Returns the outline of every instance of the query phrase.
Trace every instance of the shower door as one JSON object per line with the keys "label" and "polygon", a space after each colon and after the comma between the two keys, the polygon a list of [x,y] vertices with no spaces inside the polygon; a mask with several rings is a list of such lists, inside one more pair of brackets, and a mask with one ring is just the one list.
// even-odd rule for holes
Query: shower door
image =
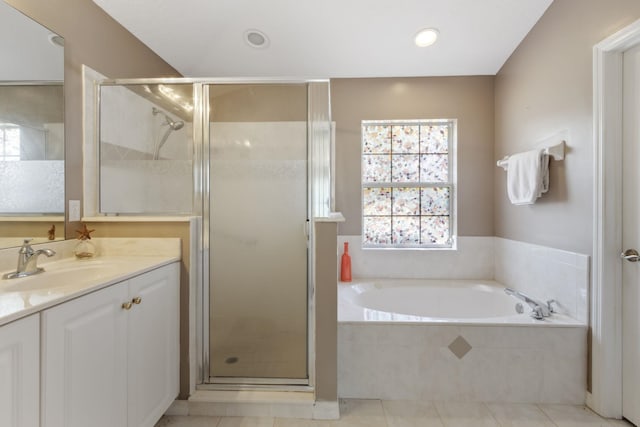
{"label": "shower door", "polygon": [[307,384],[308,277],[307,220],[308,216],[307,151],[307,86],[303,84],[213,84],[208,86],[209,132],[209,374],[211,383],[288,384]]}

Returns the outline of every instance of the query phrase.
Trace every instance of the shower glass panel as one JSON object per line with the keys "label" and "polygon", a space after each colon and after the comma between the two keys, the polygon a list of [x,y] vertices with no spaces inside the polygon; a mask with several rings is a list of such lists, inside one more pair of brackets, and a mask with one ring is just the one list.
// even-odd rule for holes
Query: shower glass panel
{"label": "shower glass panel", "polygon": [[102,83],[99,88],[100,110],[99,141],[100,187],[99,213],[107,214],[179,214],[192,212],[193,174],[193,116],[194,108],[193,85],[189,83],[169,84],[116,84]]}
{"label": "shower glass panel", "polygon": [[307,169],[307,84],[215,84],[209,86],[210,198],[209,352],[209,376],[212,383],[275,383],[306,384],[308,376],[307,358],[308,338],[308,276],[307,221],[309,212]]}

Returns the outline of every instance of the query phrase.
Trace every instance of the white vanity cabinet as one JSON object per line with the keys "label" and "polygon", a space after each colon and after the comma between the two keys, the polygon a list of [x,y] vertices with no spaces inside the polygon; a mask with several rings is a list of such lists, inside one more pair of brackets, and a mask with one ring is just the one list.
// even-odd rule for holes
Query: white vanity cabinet
{"label": "white vanity cabinet", "polygon": [[129,311],[128,352],[128,427],[153,427],[177,396],[179,390],[179,264],[175,263],[130,280],[129,289],[133,304]]}
{"label": "white vanity cabinet", "polygon": [[179,263],[172,263],[52,308],[42,312],[42,382],[41,389],[42,427],[126,427],[152,427],[178,394],[179,356]]}
{"label": "white vanity cabinet", "polygon": [[35,314],[0,327],[0,426],[13,427],[39,427],[39,394],[40,374],[39,337],[39,315]]}

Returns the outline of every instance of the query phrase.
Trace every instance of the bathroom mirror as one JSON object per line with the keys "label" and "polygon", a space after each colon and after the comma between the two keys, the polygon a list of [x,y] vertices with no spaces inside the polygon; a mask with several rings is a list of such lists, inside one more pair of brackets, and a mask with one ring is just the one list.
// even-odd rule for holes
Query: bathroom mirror
{"label": "bathroom mirror", "polygon": [[32,238],[36,242],[64,238],[64,102],[63,91],[64,69],[64,39],[21,13],[3,1],[0,1],[0,101],[0,248],[19,246],[25,238]]}

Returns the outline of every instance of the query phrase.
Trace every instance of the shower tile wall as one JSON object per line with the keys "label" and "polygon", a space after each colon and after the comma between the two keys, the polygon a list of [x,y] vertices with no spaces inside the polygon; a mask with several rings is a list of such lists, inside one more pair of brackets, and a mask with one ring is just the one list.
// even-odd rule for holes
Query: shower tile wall
{"label": "shower tile wall", "polygon": [[182,129],[171,133],[162,148],[160,160],[152,160],[155,145],[162,137],[166,129],[162,115],[152,115],[153,103],[124,87],[116,86],[105,86],[101,92],[101,118],[100,141],[102,146],[101,155],[101,204],[103,212],[134,213],[186,213],[192,209],[192,124],[187,121]]}

